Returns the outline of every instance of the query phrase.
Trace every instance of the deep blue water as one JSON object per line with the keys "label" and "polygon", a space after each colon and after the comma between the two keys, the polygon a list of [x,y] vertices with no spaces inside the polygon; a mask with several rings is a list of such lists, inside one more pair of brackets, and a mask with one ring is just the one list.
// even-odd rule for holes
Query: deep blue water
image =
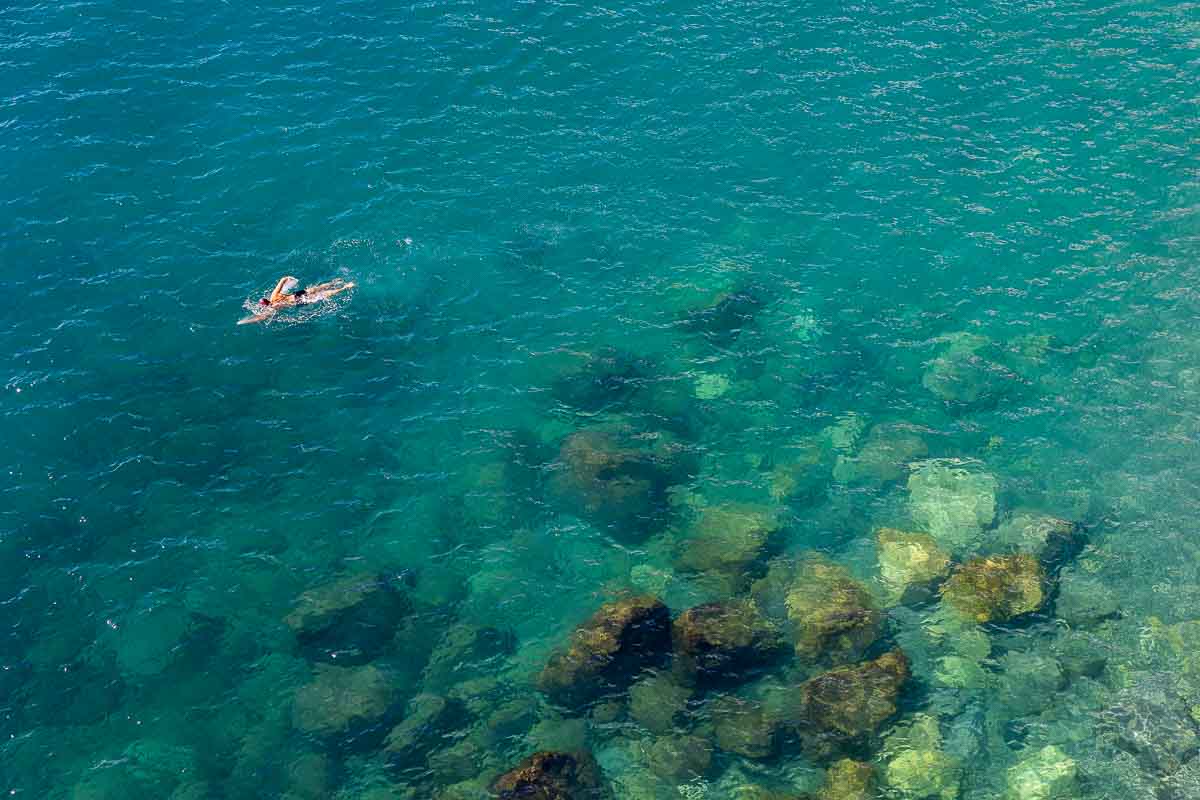
{"label": "deep blue water", "polygon": [[[896,714],[845,753],[872,764],[881,797],[1200,798],[1197,602],[1200,598],[1200,408],[1198,107],[1200,16],[1184,2],[858,3],[717,2],[324,4],[137,2],[11,3],[0,8],[0,442],[5,459],[0,507],[0,782],[16,798],[482,797],[491,778],[538,749],[587,749],[616,798],[749,797],[752,784],[790,796],[818,789],[832,760],[780,737],[768,757],[735,752],[713,733],[713,710],[731,694],[764,706],[771,691],[792,696],[820,668],[789,656],[693,696],[670,730],[649,730],[622,687],[604,711],[556,707],[534,683],[549,655],[605,601],[651,590],[678,615],[699,602],[745,598],[769,567],[820,553],[860,581],[887,617],[866,659],[898,644],[912,663]],[[1046,563],[1045,599],[1035,612],[981,627],[949,623],[936,591],[897,603],[877,564],[876,530],[936,528],[915,476],[955,468],[962,487],[995,486],[971,531],[933,530],[956,564],[1011,548],[1019,521],[1052,516],[1074,526],[1079,546]],[[389,706],[342,731],[314,730],[304,715],[336,652],[303,644],[285,621],[307,591],[359,574],[382,575],[404,603],[340,669],[378,669]],[[560,490],[573,435],[601,430],[687,454],[652,516],[616,517]],[[735,503],[778,520],[778,530],[733,577],[698,568],[686,555],[708,509]],[[233,324],[282,275],[357,282],[337,303],[251,327]],[[446,697],[462,710],[418,731],[418,744],[396,755],[382,737],[416,713],[415,695]],[[715,748],[710,761],[683,777],[649,756],[664,737]],[[1020,788],[1021,765],[1040,755],[1072,766],[1047,795]],[[929,756],[930,787],[905,783],[903,752]],[[1134,736],[1142,719],[1170,720],[1159,737]],[[361,698],[336,695],[317,705],[334,716]]]}

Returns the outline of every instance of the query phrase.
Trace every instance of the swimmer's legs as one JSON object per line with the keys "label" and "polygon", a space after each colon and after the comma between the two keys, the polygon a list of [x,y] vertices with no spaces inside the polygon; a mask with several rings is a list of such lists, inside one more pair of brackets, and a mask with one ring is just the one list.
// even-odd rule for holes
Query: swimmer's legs
{"label": "swimmer's legs", "polygon": [[355,287],[356,284],[352,282],[345,282],[340,279],[328,282],[307,287],[305,291],[305,302],[313,302],[331,297],[339,293]]}
{"label": "swimmer's legs", "polygon": [[306,293],[321,292],[337,289],[346,285],[344,280],[339,278],[326,282],[308,286],[305,290]]}

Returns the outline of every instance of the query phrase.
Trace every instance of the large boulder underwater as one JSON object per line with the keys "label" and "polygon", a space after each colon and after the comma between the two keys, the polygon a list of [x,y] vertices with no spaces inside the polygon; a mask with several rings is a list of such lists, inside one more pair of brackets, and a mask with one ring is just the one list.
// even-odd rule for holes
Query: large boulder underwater
{"label": "large boulder underwater", "polygon": [[1186,688],[1171,675],[1148,673],[1139,676],[1131,685],[1119,692],[1112,704],[1099,715],[1099,729],[1113,739],[1118,747],[1134,756],[1141,765],[1152,774],[1169,775],[1200,756],[1200,725],[1197,721],[1197,708],[1190,700]]}
{"label": "large boulder underwater", "polygon": [[1014,554],[983,557],[972,559],[959,566],[941,588],[943,600],[952,608],[967,619],[978,623],[1005,622],[1040,609],[1047,598],[1046,585],[1047,575],[1037,559],[1027,554]]}
{"label": "large boulder underwater", "polygon": [[678,553],[675,562],[680,569],[689,572],[707,573],[712,577],[724,579],[731,587],[740,588],[748,581],[750,568],[766,554],[772,538],[782,527],[779,510],[769,506],[744,503],[725,503],[700,507],[684,538],[677,543]]}
{"label": "large boulder underwater", "polygon": [[676,673],[686,682],[702,685],[744,682],[752,678],[756,670],[771,665],[783,653],[783,640],[777,627],[762,615],[754,603],[748,599],[703,604],[687,610],[676,619],[673,628]]}
{"label": "large boulder underwater", "polygon": [[985,337],[974,333],[960,332],[941,337],[945,346],[936,357],[929,362],[922,378],[923,387],[948,404],[969,408],[975,408],[992,404],[1021,384],[1021,378],[1006,366],[1004,351]]}
{"label": "large boulder underwater", "polygon": [[889,604],[913,603],[930,599],[933,587],[949,574],[951,562],[949,554],[937,544],[936,540],[927,533],[906,531],[890,528],[881,528],[876,533],[875,540],[881,581],[886,588],[886,598]]}
{"label": "large boulder underwater", "polygon": [[515,767],[501,775],[492,782],[491,791],[498,800],[607,800],[610,796],[603,784],[599,768],[592,756],[585,751],[566,752],[542,751],[528,756]]}
{"label": "large boulder underwater", "polygon": [[851,576],[845,568],[819,554],[809,553],[794,559],[776,559],[771,562],[765,576],[753,584],[751,593],[758,606],[771,618],[778,621],[789,638],[798,659],[806,665],[831,666],[850,663],[862,657],[882,633],[883,616],[867,588]]}
{"label": "large boulder underwater", "polygon": [[293,632],[305,653],[315,659],[347,664],[360,664],[371,660],[390,644],[400,620],[411,610],[411,603],[395,580],[376,574],[367,573],[347,576],[304,592],[284,621]]}
{"label": "large boulder underwater", "polygon": [[565,508],[590,521],[620,541],[639,541],[663,525],[670,509],[668,489],[684,482],[695,472],[694,460],[684,446],[665,433],[639,433],[627,425],[589,427],[568,435],[562,442],[549,479],[550,494]]}
{"label": "large boulder underwater", "polygon": [[1023,552],[1035,556],[1048,571],[1056,571],[1079,554],[1086,545],[1086,534],[1082,525],[1053,515],[1022,509],[1013,512],[1000,522],[991,537],[994,547],[1006,553]]}
{"label": "large boulder underwater", "polygon": [[649,674],[640,679],[629,689],[629,717],[653,734],[662,735],[670,734],[682,720],[687,710],[688,703],[695,693],[694,687],[683,684],[670,670]]}
{"label": "large boulder underwater", "polygon": [[873,426],[857,450],[850,447],[836,448],[837,454],[832,474],[834,479],[842,483],[878,486],[903,478],[907,473],[908,464],[926,455],[927,446],[922,438],[904,426],[891,424],[878,424]]}
{"label": "large boulder underwater", "polygon": [[798,715],[792,722],[807,751],[819,757],[841,754],[854,742],[878,733],[882,725],[896,714],[900,692],[910,677],[909,662],[903,652],[895,649],[873,660],[834,669],[810,679],[800,686]]}
{"label": "large boulder underwater", "polygon": [[931,535],[939,546],[954,554],[975,552],[982,538],[983,531],[995,518],[998,483],[992,475],[969,467],[964,463],[948,459],[933,459],[916,463],[908,481],[910,515],[920,528]]}
{"label": "large boulder underwater", "polygon": [[647,387],[653,374],[653,366],[650,361],[612,348],[605,348],[580,359],[559,372],[549,386],[554,398],[569,407],[589,414],[626,405]]}
{"label": "large boulder underwater", "polygon": [[339,746],[350,746],[360,749],[376,739],[382,739],[387,731],[383,727],[396,715],[399,692],[388,674],[372,665],[353,667],[338,667],[326,664],[317,664],[312,681],[296,689],[292,710],[293,723],[298,730]]}
{"label": "large boulder underwater", "polygon": [[406,706],[402,721],[391,729],[384,742],[384,754],[394,765],[407,766],[424,757],[450,732],[462,726],[470,717],[465,706],[460,700],[424,692],[413,697]]}
{"label": "large boulder underwater", "polygon": [[589,351],[548,353],[551,375],[547,382],[548,395],[556,402],[555,416],[571,414],[592,418],[607,415],[627,415],[684,435],[694,434],[697,408],[693,381],[676,369],[668,369],[656,359],[613,347],[602,347]]}
{"label": "large boulder underwater", "polygon": [[870,800],[876,796],[877,782],[875,771],[871,764],[848,758],[844,758],[832,763],[826,773],[824,783],[817,795],[817,800]]}
{"label": "large boulder underwater", "polygon": [[795,650],[798,657],[811,663],[844,664],[858,660],[881,635],[882,616],[866,588],[853,579],[844,568],[822,559],[811,558],[800,561],[792,585],[785,598],[788,619],[794,629]]}
{"label": "large boulder underwater", "polygon": [[646,754],[647,765],[658,776],[668,783],[676,785],[704,777],[713,762],[713,747],[711,742],[703,736],[688,734],[672,734],[656,738]]}
{"label": "large boulder underwater", "polygon": [[739,287],[713,294],[700,303],[680,313],[678,324],[684,330],[690,333],[699,334],[718,345],[727,345],[733,342],[744,329],[754,322],[766,305],[759,290],[752,287]]}
{"label": "large boulder underwater", "polygon": [[833,763],[848,757],[856,758],[876,747],[884,727],[898,714],[901,693],[910,679],[909,660],[901,650],[893,649],[876,658],[824,671],[798,684],[766,682],[760,702],[750,702],[734,697],[723,697],[714,702],[712,713],[718,742],[722,749],[753,759],[771,758],[778,752],[789,752],[797,745],[807,758],[822,763]]}
{"label": "large boulder underwater", "polygon": [[1071,800],[1078,796],[1078,769],[1075,761],[1054,745],[1048,745],[1026,755],[1007,771],[1007,790],[1003,800]]}
{"label": "large boulder underwater", "polygon": [[537,680],[538,688],[554,700],[568,706],[577,706],[613,690],[625,690],[642,670],[663,664],[671,650],[671,620],[668,608],[654,596],[642,595],[605,604],[574,631],[568,647],[553,654]]}
{"label": "large boulder underwater", "polygon": [[776,754],[778,747],[778,726],[762,703],[754,702],[731,695],[718,697],[711,705],[711,716],[717,744],[721,750],[749,759],[762,760],[770,758]]}

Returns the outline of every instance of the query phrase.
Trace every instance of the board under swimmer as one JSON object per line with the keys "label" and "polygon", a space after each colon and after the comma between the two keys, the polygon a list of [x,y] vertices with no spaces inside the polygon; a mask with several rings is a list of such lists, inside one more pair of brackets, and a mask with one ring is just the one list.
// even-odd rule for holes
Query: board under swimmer
{"label": "board under swimmer", "polygon": [[347,290],[354,288],[356,283],[338,279],[314,285],[295,291],[299,283],[298,279],[292,276],[283,276],[269,296],[261,298],[253,314],[238,321],[237,325],[265,322],[273,317],[280,309],[302,305],[319,303]]}

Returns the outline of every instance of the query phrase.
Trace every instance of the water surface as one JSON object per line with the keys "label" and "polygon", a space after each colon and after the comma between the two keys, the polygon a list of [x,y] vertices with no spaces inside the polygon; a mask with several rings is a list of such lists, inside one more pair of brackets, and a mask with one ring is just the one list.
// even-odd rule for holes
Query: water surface
{"label": "water surface", "polygon": [[[550,653],[604,602],[652,590],[678,615],[694,604],[745,596],[769,565],[822,554],[868,588],[887,620],[868,658],[900,645],[913,665],[896,714],[848,754],[873,764],[881,796],[995,798],[1014,785],[1013,768],[1052,747],[1075,767],[1061,797],[1197,797],[1195,739],[1198,459],[1196,92],[1200,27],[1192,5],[1175,2],[936,3],[632,2],[598,8],[557,3],[287,4],[116,3],[89,1],[0,8],[0,353],[5,464],[0,520],[4,787],[29,797],[478,797],[490,779],[536,749],[588,749],[618,797],[735,797],[752,784],[792,794],[819,789],[830,760],[787,742],[760,759],[719,747],[697,774],[664,776],[647,753],[672,734],[714,743],[713,707],[731,694],[759,704],[768,688],[791,692],[819,669],[790,657],[692,698],[671,731],[650,731],[619,690],[603,711],[558,708],[533,686]],[[1004,524],[1030,513],[1071,522],[1083,541],[1052,564],[1040,609],[1007,623],[947,632],[938,596],[891,606],[875,555],[878,528],[921,529],[909,477],[935,459],[994,481],[994,511],[952,555],[956,564],[1003,548]],[[357,574],[383,575],[408,604],[360,657],[387,678],[392,705],[362,730],[314,734],[295,709],[334,654],[302,646],[285,621],[306,591]],[[679,447],[689,461],[652,519],[616,524],[555,490],[564,440],[598,428]],[[683,553],[703,510],[737,502],[774,515],[779,530],[735,579],[688,568]],[[243,306],[284,275],[358,282],[350,300],[300,324],[234,327]],[[461,701],[467,713],[426,729],[416,749],[388,755],[381,737],[415,711],[419,692]],[[910,785],[892,764],[903,751],[938,754],[935,787]],[[1178,722],[1173,734],[1145,742],[1127,734],[1145,716]],[[883,468],[855,471],[883,447]]]}

